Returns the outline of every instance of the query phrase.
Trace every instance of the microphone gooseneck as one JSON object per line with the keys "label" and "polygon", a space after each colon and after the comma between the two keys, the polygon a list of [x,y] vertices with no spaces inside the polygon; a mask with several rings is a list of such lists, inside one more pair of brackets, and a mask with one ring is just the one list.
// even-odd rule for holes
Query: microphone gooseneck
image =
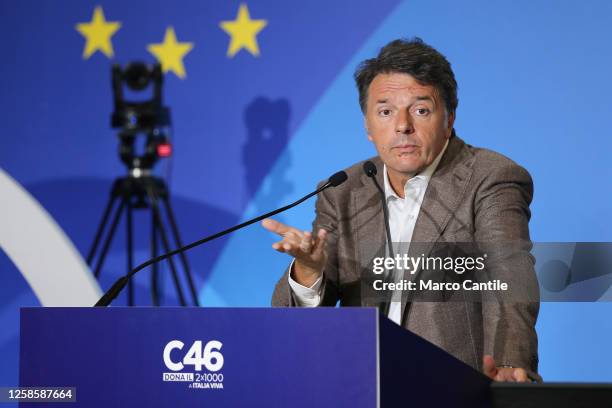
{"label": "microphone gooseneck", "polygon": [[[363,169],[365,174],[372,180],[376,187],[379,193],[383,210],[383,214],[384,218],[385,228],[388,250],[391,257],[395,257],[390,230],[390,226],[388,210],[385,193],[376,179],[377,171],[376,165],[370,161],[366,161],[363,165]],[[381,306],[386,316],[389,312],[390,302],[383,302]],[[384,279],[388,281],[393,277],[390,275]]]}
{"label": "microphone gooseneck", "polygon": [[108,306],[119,294],[127,284],[133,275],[145,268],[153,264],[213,240],[264,219],[285,211],[298,205],[315,195],[330,187],[336,187],[345,182],[348,177],[345,171],[339,171],[331,176],[328,181],[316,190],[296,201],[288,205],[257,217],[232,227],[189,244],[151,259],[139,265],[133,269],[126,275],[118,279],[113,285],[98,301],[94,306],[101,307]]}
{"label": "microphone gooseneck", "polygon": [[365,174],[370,178],[371,178],[377,189],[379,193],[381,199],[385,224],[386,235],[388,248],[391,255],[394,256],[394,252],[392,242],[389,219],[388,210],[385,194],[383,190],[377,180],[375,176],[377,175],[377,169],[374,163],[370,161],[366,161],[363,165],[363,169]]}

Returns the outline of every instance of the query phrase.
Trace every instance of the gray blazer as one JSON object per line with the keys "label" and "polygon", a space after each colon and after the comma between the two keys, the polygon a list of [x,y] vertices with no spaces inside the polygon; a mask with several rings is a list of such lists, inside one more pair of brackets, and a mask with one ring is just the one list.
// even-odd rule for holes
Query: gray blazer
{"label": "gray blazer", "polygon": [[[429,182],[415,226],[412,242],[499,242],[523,240],[530,243],[528,225],[533,188],[531,177],[525,169],[500,154],[468,145],[456,136],[452,136],[438,167]],[[483,354],[492,354],[497,364],[525,368],[532,379],[542,381],[537,373],[538,359],[535,325],[539,309],[539,301],[527,302],[404,302],[402,326],[420,336],[476,369],[481,370]],[[328,261],[323,272],[322,297],[320,306],[335,306],[339,300],[341,306],[371,306],[362,294],[361,277],[371,270],[371,261],[385,242],[384,221],[380,196],[372,181],[363,173],[361,161],[347,169],[348,180],[339,187],[328,189],[319,195],[316,205],[316,218],[313,224],[313,231],[323,228],[328,231]],[[514,276],[537,293],[538,287],[531,256],[527,250],[519,258],[513,257]],[[287,307],[297,305],[288,282],[287,270],[276,285],[271,305]],[[379,170],[376,179],[383,185],[383,164],[379,157],[371,159]]]}

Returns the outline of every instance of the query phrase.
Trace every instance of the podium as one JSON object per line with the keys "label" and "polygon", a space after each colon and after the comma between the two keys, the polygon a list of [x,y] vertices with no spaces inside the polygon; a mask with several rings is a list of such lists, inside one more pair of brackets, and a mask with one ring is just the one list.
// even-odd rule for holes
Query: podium
{"label": "podium", "polygon": [[[20,387],[74,387],[76,402],[59,405],[73,407],[184,407],[188,406],[217,407],[378,407],[411,406],[490,407],[490,379],[428,342],[383,318],[375,308],[133,308],[111,307],[107,308],[25,308],[21,310]],[[21,402],[22,407],[37,406],[41,404]]]}

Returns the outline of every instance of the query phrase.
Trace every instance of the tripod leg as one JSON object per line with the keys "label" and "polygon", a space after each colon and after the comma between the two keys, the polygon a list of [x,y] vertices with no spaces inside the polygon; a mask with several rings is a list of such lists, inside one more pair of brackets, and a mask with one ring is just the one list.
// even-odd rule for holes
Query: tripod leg
{"label": "tripod leg", "polygon": [[109,232],[102,248],[102,251],[98,260],[94,273],[95,277],[98,278],[100,274],[102,266],[113,239],[115,231],[120,219],[120,216],[125,204],[125,198],[123,198],[120,204],[116,210]]}
{"label": "tripod leg", "polygon": [[[157,197],[150,188],[147,188],[147,192],[149,197],[150,205],[158,227],[163,247],[165,252],[170,252],[170,247],[169,243],[164,226],[162,222],[157,201]],[[172,257],[167,259],[170,266],[171,272],[176,289],[179,300],[181,306],[186,306],[184,295],[181,287],[176,268],[174,261]]]}
{"label": "tripod leg", "polygon": [[[193,302],[195,306],[199,306],[199,302],[192,275],[185,252],[179,254],[187,280],[188,284],[191,294]],[[179,232],[172,208],[171,207],[168,197],[163,197],[163,202],[165,206],[171,228],[177,248],[182,247],[182,243],[180,237]]]}
{"label": "tripod leg", "polygon": [[88,253],[86,261],[88,265],[91,265],[96,251],[103,233],[113,206],[116,200],[116,195],[111,194],[106,206],[101,220],[98,226],[93,243]]}
{"label": "tripod leg", "polygon": [[[151,290],[152,304],[155,306],[159,306],[160,304],[158,282],[158,264],[154,263],[151,267]],[[157,257],[157,231],[158,227],[156,218],[154,213],[152,211],[151,228],[151,258]]]}
{"label": "tripod leg", "polygon": [[[127,241],[127,268],[128,274],[133,268],[133,236],[132,213],[132,207],[131,198],[127,197],[125,200],[127,217],[126,218],[127,233],[126,237]],[[134,306],[134,295],[133,280],[131,277],[128,282],[128,306]]]}

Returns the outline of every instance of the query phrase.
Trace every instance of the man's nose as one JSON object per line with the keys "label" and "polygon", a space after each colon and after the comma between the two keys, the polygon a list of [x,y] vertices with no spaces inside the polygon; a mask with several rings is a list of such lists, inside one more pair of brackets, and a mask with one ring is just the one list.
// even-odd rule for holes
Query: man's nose
{"label": "man's nose", "polygon": [[396,126],[396,132],[404,134],[405,133],[412,133],[414,130],[411,116],[407,110],[399,112],[397,121]]}

